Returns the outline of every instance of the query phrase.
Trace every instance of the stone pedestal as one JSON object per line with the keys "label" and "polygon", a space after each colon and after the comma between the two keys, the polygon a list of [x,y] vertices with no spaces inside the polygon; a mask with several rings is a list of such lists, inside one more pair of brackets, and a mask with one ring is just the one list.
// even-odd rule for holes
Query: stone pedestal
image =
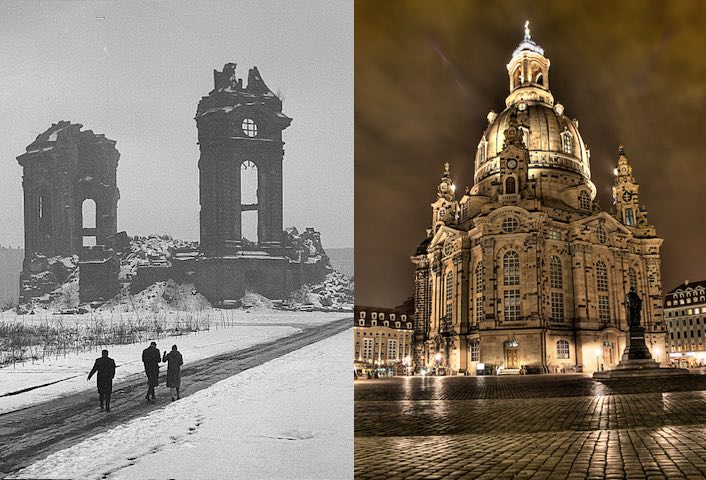
{"label": "stone pedestal", "polygon": [[606,380],[624,378],[662,377],[688,374],[688,370],[677,368],[661,368],[658,363],[652,357],[650,352],[645,343],[644,328],[640,326],[630,326],[626,341],[626,347],[619,363],[614,369],[603,372],[595,372],[592,378],[600,380]]}

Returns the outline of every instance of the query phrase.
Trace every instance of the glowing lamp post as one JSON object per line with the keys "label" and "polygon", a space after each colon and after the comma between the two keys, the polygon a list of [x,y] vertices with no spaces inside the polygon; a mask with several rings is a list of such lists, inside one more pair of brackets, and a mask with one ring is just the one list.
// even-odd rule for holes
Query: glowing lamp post
{"label": "glowing lamp post", "polygon": [[435,355],[436,367],[436,373],[438,376],[438,369],[440,365],[441,358],[441,354],[440,353],[436,353]]}

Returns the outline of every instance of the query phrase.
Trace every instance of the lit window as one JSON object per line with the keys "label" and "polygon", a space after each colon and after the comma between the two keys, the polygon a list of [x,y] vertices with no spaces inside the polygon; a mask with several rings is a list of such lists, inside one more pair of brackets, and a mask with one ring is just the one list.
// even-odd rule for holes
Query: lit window
{"label": "lit window", "polygon": [[511,290],[504,290],[504,317],[506,321],[516,321],[520,319],[520,289],[513,289]]}
{"label": "lit window", "polygon": [[478,147],[479,155],[479,163],[484,163],[487,159],[487,148],[488,142],[484,139],[482,139]]}
{"label": "lit window", "polygon": [[374,340],[371,338],[364,338],[363,341],[363,352],[362,357],[365,359],[371,360],[373,356],[373,344]]}
{"label": "lit window", "polygon": [[552,240],[561,240],[561,234],[559,231],[552,229],[551,228],[548,232],[548,238]]}
{"label": "lit window", "polygon": [[450,318],[452,314],[453,304],[453,276],[452,272],[447,272],[445,290],[446,308],[445,315]]}
{"label": "lit window", "polygon": [[584,190],[582,190],[579,194],[579,208],[580,208],[584,210],[591,210],[591,202],[589,194]]}
{"label": "lit window", "polygon": [[564,321],[564,307],[563,292],[551,292],[551,310],[553,319],[559,321]]}
{"label": "lit window", "polygon": [[561,340],[557,341],[557,359],[569,359],[569,342],[565,340]]}
{"label": "lit window", "polygon": [[245,118],[242,123],[241,127],[244,134],[251,138],[257,136],[257,125],[253,120],[249,118]]}
{"label": "lit window", "polygon": [[518,253],[514,251],[508,251],[503,258],[503,271],[504,285],[520,285],[520,261]]}
{"label": "lit window", "polygon": [[478,362],[480,359],[480,342],[478,341],[472,341],[471,344],[471,361],[474,362]]}
{"label": "lit window", "polygon": [[398,341],[395,339],[389,339],[388,342],[387,357],[389,362],[390,361],[396,360],[398,359],[397,354]]}
{"label": "lit window", "polygon": [[562,264],[560,259],[556,256],[552,256],[550,263],[550,282],[551,288],[555,288],[559,289],[563,288],[563,281]]}
{"label": "lit window", "polygon": [[509,233],[514,232],[519,227],[519,223],[517,219],[518,218],[512,217],[505,217],[502,222],[501,227],[504,232]]}
{"label": "lit window", "polygon": [[562,151],[567,154],[573,154],[573,139],[572,134],[567,131],[561,132]]}
{"label": "lit window", "polygon": [[609,297],[606,295],[598,295],[599,313],[599,319],[606,322],[610,320],[610,312]]}
{"label": "lit window", "polygon": [[475,269],[475,282],[476,280],[475,291],[477,293],[483,293],[484,271],[482,262],[479,262]]}

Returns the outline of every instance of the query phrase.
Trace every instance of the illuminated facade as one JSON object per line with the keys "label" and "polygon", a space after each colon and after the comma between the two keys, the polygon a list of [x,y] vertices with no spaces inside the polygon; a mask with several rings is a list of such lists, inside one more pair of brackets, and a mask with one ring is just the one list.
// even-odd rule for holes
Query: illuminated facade
{"label": "illuminated facade", "polygon": [[406,368],[411,365],[413,350],[413,323],[404,310],[398,308],[392,309],[355,306],[354,311],[354,363],[356,370],[369,370],[377,368],[391,368],[395,373],[402,374],[406,373]]}
{"label": "illuminated facade", "polygon": [[706,364],[706,280],[691,283],[687,281],[675,288],[665,295],[665,318],[668,328],[668,347],[669,355],[673,363],[677,363],[683,366],[697,366]]}
{"label": "illuminated facade", "polygon": [[507,65],[510,88],[505,110],[497,114],[491,111],[476,154],[474,184],[458,199],[447,163],[432,208],[432,225],[411,261],[415,264],[415,367],[443,366],[453,372],[475,373],[479,368],[498,367],[506,373],[533,372],[588,372],[617,365],[626,343],[627,319],[624,297],[633,285],[643,300],[643,320],[647,342],[655,359],[666,364],[666,335],[662,315],[660,248],[662,241],[647,220],[647,212],[639,204],[638,187],[622,145],[619,150],[613,190],[614,206],[612,213],[601,211],[595,201],[596,189],[590,178],[590,151],[581,138],[577,120],[570,118],[549,90],[549,61],[525,28],[525,36]]}

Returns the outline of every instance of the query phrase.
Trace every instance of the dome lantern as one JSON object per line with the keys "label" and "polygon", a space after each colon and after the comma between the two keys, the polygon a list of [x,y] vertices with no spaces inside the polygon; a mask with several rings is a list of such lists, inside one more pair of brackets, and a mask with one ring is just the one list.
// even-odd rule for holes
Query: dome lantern
{"label": "dome lantern", "polygon": [[529,21],[525,21],[525,27],[524,38],[514,51],[511,59],[507,66],[510,83],[510,93],[506,99],[506,106],[510,106],[521,101],[538,102],[553,105],[554,100],[549,88],[549,71],[550,61],[544,55],[544,50],[535,42],[531,38],[529,27]]}

